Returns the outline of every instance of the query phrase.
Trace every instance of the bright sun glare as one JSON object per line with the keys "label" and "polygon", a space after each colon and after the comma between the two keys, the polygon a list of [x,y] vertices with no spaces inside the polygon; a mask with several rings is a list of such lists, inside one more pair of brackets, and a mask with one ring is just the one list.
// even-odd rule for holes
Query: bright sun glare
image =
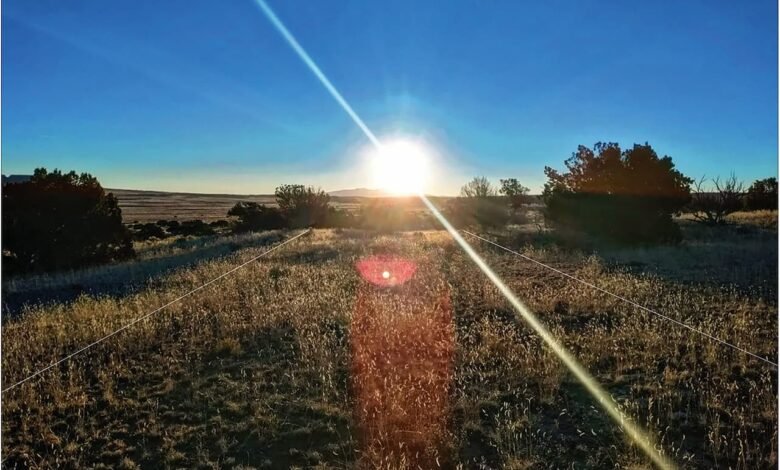
{"label": "bright sun glare", "polygon": [[408,195],[420,193],[424,191],[428,176],[428,157],[421,145],[409,140],[394,140],[382,145],[382,148],[373,153],[373,166],[374,184],[380,188],[396,195]]}

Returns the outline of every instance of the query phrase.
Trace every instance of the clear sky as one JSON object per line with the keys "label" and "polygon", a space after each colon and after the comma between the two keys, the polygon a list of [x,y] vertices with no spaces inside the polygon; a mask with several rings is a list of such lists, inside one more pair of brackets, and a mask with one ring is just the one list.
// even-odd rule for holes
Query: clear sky
{"label": "clear sky", "polygon": [[[406,135],[425,142],[436,158],[430,194],[454,194],[470,176],[515,177],[539,192],[545,165],[560,167],[577,145],[614,140],[626,146],[649,141],[659,153],[671,155],[682,171],[692,177],[735,174],[746,181],[777,174],[777,5],[775,1],[459,1],[353,1],[269,0],[269,4],[342,94],[380,138]],[[272,27],[253,0],[197,1],[5,0],[2,9],[2,173],[27,175],[37,166],[91,172],[107,187],[207,192],[267,193],[280,183],[308,183],[329,190],[371,186],[365,171],[366,138]]]}

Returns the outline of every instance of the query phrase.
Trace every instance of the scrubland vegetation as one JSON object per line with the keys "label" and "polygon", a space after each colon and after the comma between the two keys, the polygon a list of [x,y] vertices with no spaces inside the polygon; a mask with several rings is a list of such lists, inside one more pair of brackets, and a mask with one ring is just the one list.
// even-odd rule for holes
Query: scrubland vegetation
{"label": "scrubland vegetation", "polygon": [[[11,212],[16,245],[4,245],[4,263],[2,381],[4,389],[44,367],[219,276],[305,228],[313,231],[2,395],[2,466],[16,468],[648,468],[649,461],[515,312],[489,280],[415,199],[371,200],[349,209],[335,207],[325,192],[301,185],[281,185],[272,204],[243,200],[226,211],[225,220],[179,221],[166,214],[158,220],[122,225],[117,201],[90,176],[41,171],[39,182],[13,188],[10,195],[44,190],[45,198],[23,199]],[[481,176],[464,185],[460,198],[430,198],[456,227],[472,229],[524,254],[775,362],[777,358],[777,186],[774,178],[756,181],[747,191],[733,178],[708,189],[676,171],[670,157],[659,157],[647,143],[623,150],[616,144],[597,144],[594,148],[580,147],[561,172],[547,168],[548,182],[541,200],[512,177],[495,186]],[[770,468],[778,466],[777,368],[475,239],[470,241],[501,278],[608,391],[619,408],[653,436],[660,450],[681,468]],[[68,265],[46,243],[26,252],[23,234],[41,224],[40,210],[53,212],[60,189],[80,195],[67,228],[98,219],[106,238],[79,239],[65,232],[52,246],[77,246],[78,262]],[[9,201],[4,190],[4,235]],[[33,266],[19,265],[21,259],[36,260]]]}
{"label": "scrubland vegetation", "polygon": [[[228,467],[413,468],[417,466],[505,468],[646,467],[648,463],[544,345],[514,314],[509,305],[443,231],[411,232],[383,235],[364,231],[320,230],[254,263],[3,396],[3,466]],[[618,405],[656,436],[665,452],[682,467],[768,468],[777,464],[776,369],[509,255],[475,244],[500,275],[611,393]],[[709,282],[707,274],[681,282],[668,274],[626,269],[629,251],[618,265],[587,253],[553,246],[519,246],[526,254],[768,357],[776,357],[776,289],[746,290]],[[121,297],[82,297],[71,304],[36,308],[18,320],[6,321],[3,328],[3,382],[5,386],[258,254],[261,249],[249,248],[169,274],[142,290]],[[413,261],[418,268],[409,282],[391,289],[377,287],[361,278],[354,266],[359,259],[385,253]],[[776,245],[766,238],[764,269],[753,272],[755,285],[776,274]],[[694,247],[682,248],[692,262],[700,254]],[[654,256],[650,248],[634,253],[640,257]],[[699,233],[703,246],[716,239]],[[721,270],[747,268],[731,264]]]}
{"label": "scrubland vegetation", "polygon": [[4,275],[69,269],[131,258],[133,254],[129,232],[123,225],[122,214],[116,198],[110,193],[106,193],[95,177],[87,173],[77,174],[74,170],[66,173],[56,170],[49,172],[43,168],[37,168],[29,181],[5,185],[2,190],[3,212],[2,234],[3,238],[2,266]]}

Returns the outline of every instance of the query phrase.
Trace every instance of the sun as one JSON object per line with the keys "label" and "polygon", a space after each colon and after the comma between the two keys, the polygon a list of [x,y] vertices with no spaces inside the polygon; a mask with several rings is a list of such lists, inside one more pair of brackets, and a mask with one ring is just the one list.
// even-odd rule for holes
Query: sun
{"label": "sun", "polygon": [[423,193],[428,179],[429,159],[422,145],[410,140],[398,139],[382,144],[381,148],[373,153],[372,157],[374,185],[394,195],[410,195]]}

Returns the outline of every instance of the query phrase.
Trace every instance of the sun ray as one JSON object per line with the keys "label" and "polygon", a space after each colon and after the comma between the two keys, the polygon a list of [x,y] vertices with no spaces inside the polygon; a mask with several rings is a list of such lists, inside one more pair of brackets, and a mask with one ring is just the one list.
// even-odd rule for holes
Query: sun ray
{"label": "sun ray", "polygon": [[[674,463],[659,451],[659,448],[650,435],[619,409],[616,403],[611,397],[578,361],[560,344],[536,317],[516,296],[503,281],[463,238],[426,196],[421,192],[417,192],[422,200],[458,244],[510,303],[523,320],[539,334],[544,341],[588,391],[597,402],[616,423],[624,429],[632,442],[639,446],[642,450],[659,468],[666,469],[676,468]],[[293,49],[319,79],[323,85],[362,130],[378,151],[382,151],[382,144],[342,96],[278,18],[264,0],[256,0],[267,17],[285,38]]]}

